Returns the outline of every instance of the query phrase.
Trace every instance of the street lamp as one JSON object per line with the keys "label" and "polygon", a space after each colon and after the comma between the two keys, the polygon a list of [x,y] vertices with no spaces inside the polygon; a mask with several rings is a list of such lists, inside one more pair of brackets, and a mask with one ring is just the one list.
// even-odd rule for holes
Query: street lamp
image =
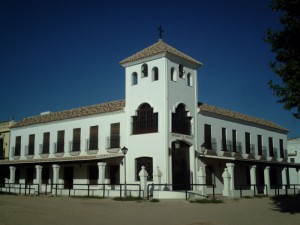
{"label": "street lamp", "polygon": [[127,197],[127,192],[126,177],[126,155],[128,151],[128,150],[129,149],[124,146],[121,150],[124,156],[124,174],[125,188],[125,192],[124,196]]}

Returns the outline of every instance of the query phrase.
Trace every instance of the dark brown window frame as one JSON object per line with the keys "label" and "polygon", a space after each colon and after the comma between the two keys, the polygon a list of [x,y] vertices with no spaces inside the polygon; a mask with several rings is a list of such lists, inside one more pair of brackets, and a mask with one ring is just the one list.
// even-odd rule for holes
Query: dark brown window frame
{"label": "dark brown window frame", "polygon": [[158,132],[158,113],[154,113],[153,110],[153,108],[147,103],[143,103],[136,112],[136,116],[134,116],[132,117],[133,121],[132,126],[132,134],[141,134]]}
{"label": "dark brown window frame", "polygon": [[172,133],[177,133],[182,134],[191,135],[191,123],[192,117],[188,116],[188,111],[184,108],[186,108],[185,105],[181,103],[181,104],[178,105],[175,110],[175,113],[172,113]]}

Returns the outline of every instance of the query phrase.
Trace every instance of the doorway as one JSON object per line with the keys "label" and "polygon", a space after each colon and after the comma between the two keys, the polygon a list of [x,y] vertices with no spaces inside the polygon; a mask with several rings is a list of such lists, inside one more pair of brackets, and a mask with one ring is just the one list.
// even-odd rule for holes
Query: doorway
{"label": "doorway", "polygon": [[120,184],[120,166],[118,165],[110,165],[109,168],[110,180],[110,184],[112,185],[116,185]]}
{"label": "doorway", "polygon": [[173,142],[172,147],[172,174],[173,186],[173,190],[190,190],[190,176],[191,178],[190,172],[189,151],[189,145],[183,142],[180,142],[179,148],[175,148],[175,142]]}
{"label": "doorway", "polygon": [[67,189],[72,189],[73,187],[73,182],[74,176],[73,171],[73,167],[65,167],[64,170],[64,188]]}

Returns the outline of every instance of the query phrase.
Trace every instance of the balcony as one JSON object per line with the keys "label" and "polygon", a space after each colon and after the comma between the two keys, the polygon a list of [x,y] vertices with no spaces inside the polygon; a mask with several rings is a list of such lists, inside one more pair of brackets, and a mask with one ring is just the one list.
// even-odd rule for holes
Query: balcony
{"label": "balcony", "polygon": [[27,159],[32,159],[34,156],[34,146],[32,145],[25,145],[25,155]]}
{"label": "balcony", "polygon": [[69,144],[69,152],[72,156],[76,156],[80,154],[81,148],[81,141],[79,140],[75,140],[77,141],[70,141]]}
{"label": "balcony", "polygon": [[64,152],[65,142],[58,142],[54,143],[54,155],[57,156],[63,156],[64,154]]}
{"label": "balcony", "polygon": [[95,154],[97,153],[99,148],[98,145],[98,141],[99,143],[98,139],[86,139],[86,152],[89,154]]}
{"label": "balcony", "polygon": [[39,147],[39,153],[42,157],[45,156],[43,157],[48,156],[49,156],[50,146],[49,142],[48,144],[40,144]]}
{"label": "balcony", "polygon": [[201,147],[203,150],[202,149],[203,154],[208,155],[217,155],[217,145],[216,140],[215,138],[211,138],[211,140],[212,141],[203,143]]}
{"label": "balcony", "polygon": [[106,138],[106,149],[108,152],[115,153],[119,152],[120,148],[120,136],[111,136]]}

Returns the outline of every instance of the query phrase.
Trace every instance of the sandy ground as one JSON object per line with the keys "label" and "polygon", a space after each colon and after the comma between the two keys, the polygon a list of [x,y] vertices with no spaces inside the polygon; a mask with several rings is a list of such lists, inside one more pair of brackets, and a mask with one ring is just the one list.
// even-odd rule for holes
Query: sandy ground
{"label": "sandy ground", "polygon": [[206,204],[192,203],[182,200],[162,200],[156,203],[146,201],[138,202],[125,202],[115,201],[111,199],[96,199],[61,197],[37,196],[16,196],[0,195],[0,225],[83,225],[102,224],[107,225],[118,224],[127,225],[131,224],[152,225],[252,225],[283,224],[287,225],[300,224],[300,198],[286,198],[274,200],[269,198],[238,199],[225,199],[224,203],[216,204]]}

